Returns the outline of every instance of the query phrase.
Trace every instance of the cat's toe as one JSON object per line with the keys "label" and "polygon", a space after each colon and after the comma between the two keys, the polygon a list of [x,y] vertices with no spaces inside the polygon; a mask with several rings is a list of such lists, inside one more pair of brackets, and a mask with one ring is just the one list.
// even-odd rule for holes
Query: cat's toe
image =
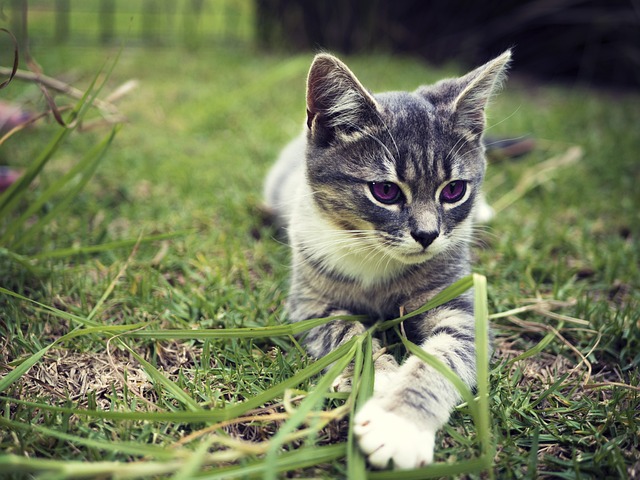
{"label": "cat's toe", "polygon": [[376,372],[375,375],[374,388],[374,392],[378,395],[383,396],[386,392],[390,391],[394,384],[394,380],[396,377],[396,372]]}
{"label": "cat's toe", "polygon": [[382,396],[392,389],[393,385],[396,383],[398,368],[399,370],[398,364],[392,356],[388,354],[383,354],[375,362],[375,372],[374,391],[377,396]]}
{"label": "cat's toe", "polygon": [[415,424],[395,413],[387,411],[376,399],[372,399],[364,406],[356,416],[354,424],[354,432],[357,436],[360,449],[366,454],[371,465],[378,468],[387,468],[391,462],[395,469],[409,469],[418,468],[432,462],[435,439],[435,432],[428,429],[420,429]]}
{"label": "cat's toe", "polygon": [[352,392],[352,376],[348,374],[340,374],[334,381],[331,388],[335,392]]}

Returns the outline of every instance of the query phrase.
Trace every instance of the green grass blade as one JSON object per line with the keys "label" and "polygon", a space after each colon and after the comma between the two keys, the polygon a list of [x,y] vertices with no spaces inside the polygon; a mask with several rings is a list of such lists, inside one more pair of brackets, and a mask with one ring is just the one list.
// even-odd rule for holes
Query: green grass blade
{"label": "green grass blade", "polygon": [[37,275],[41,270],[41,269],[32,265],[30,258],[16,253],[0,246],[0,257],[4,256],[10,259],[14,262],[20,265],[31,273]]}
{"label": "green grass blade", "polygon": [[530,452],[527,464],[527,472],[533,473],[538,471],[537,467],[538,461],[539,449],[539,445],[540,429],[538,426],[534,431],[531,437],[531,441]]}
{"label": "green grass blade", "polygon": [[95,322],[89,322],[86,318],[67,312],[58,309],[29,298],[17,293],[4,288],[0,286],[0,293],[11,296],[18,299],[35,305],[45,310],[49,313],[55,316],[69,321],[81,323],[83,325],[96,326]]}
{"label": "green grass blade", "polygon": [[398,332],[400,338],[405,347],[411,354],[415,355],[433,368],[455,386],[467,404],[475,420],[478,415],[476,402],[470,389],[451,369],[435,356],[427,352],[412,342],[407,339]]}
{"label": "green grass blade", "polygon": [[226,408],[209,410],[193,411],[158,412],[129,412],[76,409],[20,400],[10,397],[0,396],[5,401],[53,412],[72,414],[83,416],[116,420],[137,420],[153,422],[166,421],[185,423],[213,422],[232,419],[242,415],[248,411],[266,404],[282,394],[288,389],[293,388],[302,383],[310,377],[319,373],[334,362],[346,354],[355,341],[355,337],[337,349],[299,371],[295,375],[263,392],[240,403]]}
{"label": "green grass blade", "polygon": [[60,337],[53,342],[27,358],[18,362],[16,368],[0,379],[0,392],[5,391],[8,387],[14,383],[34,365],[39,361],[46,352],[54,346],[65,342],[79,336],[92,334],[96,333],[107,334],[119,333],[134,328],[140,328],[141,324],[137,326],[131,325],[121,326],[123,325],[110,326],[92,327],[83,329],[79,327]]}
{"label": "green grass blade", "polygon": [[376,327],[376,331],[383,331],[394,327],[405,320],[423,313],[446,303],[458,297],[473,286],[473,276],[469,275],[459,280],[440,292],[430,300],[423,306],[396,319],[383,322]]}
{"label": "green grass blade", "polygon": [[9,187],[0,197],[0,219],[5,218],[17,204],[26,193],[30,184],[43,168],[57,150],[64,139],[71,131],[64,128],[57,132],[51,141],[34,161],[30,165],[20,178]]}
{"label": "green grass blade", "polygon": [[154,383],[158,384],[171,393],[174,398],[186,406],[190,411],[194,412],[204,410],[201,406],[181,389],[177,384],[162,374],[157,368],[147,361],[134,350],[128,346],[125,342],[121,341],[119,343],[131,353],[143,367],[146,373],[147,373]]}
{"label": "green grass blade", "polygon": [[31,183],[53,156],[60,146],[62,142],[77,125],[82,119],[99,93],[106,83],[116,64],[120,54],[119,53],[102,82],[96,89],[96,84],[102,73],[104,67],[94,76],[89,86],[85,91],[82,97],[76,104],[69,115],[72,125],[67,128],[62,128],[56,133],[51,141],[17,181],[12,184],[0,197],[0,219],[5,218],[15,207],[28,190],[28,187]]}
{"label": "green grass blade", "polygon": [[[312,466],[330,462],[345,456],[345,443],[340,444],[315,447],[311,450],[307,449],[300,449],[284,453],[277,458],[276,469],[278,473],[297,470]],[[194,477],[203,480],[225,480],[237,478],[264,478],[266,468],[264,460],[260,459],[246,465],[222,468],[200,474]]]}
{"label": "green grass blade", "polygon": [[373,345],[371,333],[367,331],[367,335],[364,341],[364,349],[362,372],[357,391],[357,395],[355,403],[356,409],[360,407],[372,396],[374,387],[375,378],[375,374],[373,358]]}
{"label": "green grass blade", "polygon": [[188,235],[192,231],[185,230],[181,231],[148,236],[137,239],[122,240],[96,245],[80,247],[73,247],[43,252],[30,256],[31,259],[36,260],[70,257],[76,255],[82,255],[98,253],[115,250],[116,249],[132,247],[138,243],[143,244]]}
{"label": "green grass blade", "polygon": [[225,409],[230,416],[229,419],[243,414],[250,409],[258,407],[270,401],[277,396],[282,395],[286,389],[292,388],[302,383],[310,377],[319,373],[334,362],[341,358],[351,349],[356,339],[355,337],[320,359],[317,360],[310,365],[299,371],[295,375],[257,396],[247,400],[238,406],[232,407]]}
{"label": "green grass blade", "polygon": [[361,318],[358,316],[336,316],[330,317],[306,320],[290,324],[262,327],[235,328],[223,329],[200,329],[142,330],[130,333],[125,336],[135,338],[150,338],[158,340],[195,339],[249,338],[253,339],[264,338],[268,338],[276,336],[295,336],[316,327],[330,322],[336,320],[342,320],[355,321]]}
{"label": "green grass blade", "polygon": [[[12,227],[8,229],[0,240],[0,244],[4,244],[28,219],[56,194],[64,191],[64,196],[58,203],[20,235],[18,239],[10,247],[15,249],[22,245],[43,229],[43,227],[49,223],[52,218],[59,218],[60,214],[86,185],[95,172],[107,149],[112,142],[118,128],[114,127],[104,140],[91,149],[78,164],[50,186],[18,219],[12,222]],[[80,174],[80,180],[75,182],[71,188],[67,188],[68,184]]]}
{"label": "green grass blade", "polygon": [[[517,362],[531,357],[536,356],[545,351],[548,345],[553,341],[556,336],[555,332],[550,332],[544,336],[540,342],[533,347],[519,355],[515,357],[508,362],[509,364],[513,364]],[[558,330],[563,327],[563,322],[560,322]]]}
{"label": "green grass blade", "polygon": [[481,448],[482,457],[487,463],[486,468],[490,468],[493,460],[495,447],[492,441],[492,432],[490,420],[489,395],[488,387],[489,383],[489,362],[490,358],[489,337],[489,317],[487,301],[487,284],[486,277],[478,274],[473,274],[474,290],[475,339],[476,349],[477,389],[478,398],[477,403],[477,410],[476,427]]}
{"label": "green grass blade", "polygon": [[286,437],[298,427],[307,417],[311,410],[319,404],[325,397],[332,385],[335,379],[340,375],[353,359],[356,352],[361,346],[361,338],[355,337],[350,348],[339,358],[335,362],[331,367],[321,378],[311,393],[308,394],[288,421],[280,427],[277,434],[270,440],[269,447],[265,461],[265,466],[266,470],[264,479],[268,480],[275,480],[277,471],[277,455],[285,441]]}
{"label": "green grass blade", "polygon": [[[362,343],[358,345],[358,352],[362,355],[356,356],[354,374],[353,391],[351,395],[356,398],[352,403],[347,444],[347,466],[348,478],[366,478],[366,461],[364,456],[357,445],[354,433],[353,426],[354,416],[357,411],[371,396],[373,392],[374,382],[374,371],[372,345],[372,338],[370,332],[367,332]],[[364,351],[362,354],[362,347],[364,347]],[[361,359],[359,363],[359,356]]]}
{"label": "green grass blade", "polygon": [[169,474],[179,469],[182,463],[177,461],[161,462],[150,462],[146,461],[129,463],[114,461],[89,462],[85,461],[53,460],[42,458],[32,458],[11,454],[7,455],[0,455],[0,468],[1,472],[18,473],[42,473],[46,479],[59,478],[71,479],[78,478],[132,478],[149,477]]}
{"label": "green grass blade", "polygon": [[[55,134],[53,138],[47,146],[19,179],[6,190],[0,197],[0,218],[5,217],[10,210],[14,208],[18,201],[23,197],[27,190],[27,188],[52,157],[68,134],[75,129],[75,126],[68,128],[62,128]],[[91,83],[80,100],[76,104],[70,115],[71,120],[81,119],[86,111],[86,105],[94,88],[101,71],[94,76]]]}
{"label": "green grass blade", "polygon": [[14,369],[0,379],[0,392],[3,392],[22,377],[25,373],[43,357],[46,352],[54,346],[58,342],[53,342],[29,357],[22,362]]}
{"label": "green grass blade", "polygon": [[569,375],[568,371],[562,375],[550,386],[539,395],[535,400],[530,403],[529,408],[534,409],[541,403],[550,395],[551,395],[562,387]]}
{"label": "green grass blade", "polygon": [[17,430],[38,432],[46,437],[50,437],[77,445],[81,445],[106,451],[123,453],[133,456],[146,456],[158,459],[170,459],[175,458],[183,454],[180,450],[169,449],[154,445],[142,443],[121,441],[115,442],[82,437],[46,427],[41,425],[16,422],[0,417],[0,426],[11,430],[18,431]]}
{"label": "green grass blade", "polygon": [[175,480],[187,480],[193,478],[203,466],[205,464],[208,451],[213,441],[211,440],[205,440],[198,447],[189,460],[183,464],[183,466],[177,471],[175,473],[172,478]]}

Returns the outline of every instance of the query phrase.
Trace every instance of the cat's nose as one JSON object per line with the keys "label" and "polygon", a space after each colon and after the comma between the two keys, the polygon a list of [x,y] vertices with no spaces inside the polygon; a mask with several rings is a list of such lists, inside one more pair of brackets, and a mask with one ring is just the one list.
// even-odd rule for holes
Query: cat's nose
{"label": "cat's nose", "polygon": [[417,242],[421,244],[424,249],[425,249],[431,245],[435,239],[439,236],[439,231],[411,231],[411,235]]}

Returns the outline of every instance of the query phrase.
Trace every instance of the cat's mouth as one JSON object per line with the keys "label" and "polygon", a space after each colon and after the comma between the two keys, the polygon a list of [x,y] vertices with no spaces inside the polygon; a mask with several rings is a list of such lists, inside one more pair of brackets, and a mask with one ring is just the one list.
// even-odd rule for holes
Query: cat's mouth
{"label": "cat's mouth", "polygon": [[408,264],[416,264],[423,263],[433,258],[436,254],[435,249],[429,248],[425,249],[401,249],[398,251],[396,251],[394,257],[403,263]]}
{"label": "cat's mouth", "polygon": [[446,248],[447,242],[442,243],[439,238],[425,248],[413,241],[407,241],[395,246],[392,249],[392,255],[400,262],[410,265],[423,263],[430,260],[443,252]]}

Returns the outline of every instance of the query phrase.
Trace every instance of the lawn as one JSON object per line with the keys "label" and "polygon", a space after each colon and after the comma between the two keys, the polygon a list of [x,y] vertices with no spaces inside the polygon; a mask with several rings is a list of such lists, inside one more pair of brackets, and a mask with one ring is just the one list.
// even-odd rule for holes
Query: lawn
{"label": "lawn", "polygon": [[[300,130],[304,117],[304,80],[312,56],[259,53],[246,42],[222,43],[190,51],[181,47],[91,47],[35,45],[32,52],[47,74],[86,89],[103,66],[115,64],[100,97],[133,78],[139,85],[116,103],[126,118],[88,184],[40,230],[16,248],[1,244],[0,349],[0,464],[10,478],[96,476],[160,476],[220,478],[272,475],[281,470],[298,477],[341,478],[354,473],[362,459],[349,450],[348,413],[355,400],[321,390],[326,382],[287,330],[283,307],[287,286],[288,250],[260,215],[261,181],[281,147]],[[533,135],[537,148],[519,160],[492,162],[487,176],[488,198],[499,211],[495,221],[478,229],[474,270],[487,278],[488,308],[496,338],[488,385],[493,473],[499,478],[640,478],[640,165],[640,95],[547,84],[514,77],[488,111],[491,135]],[[360,79],[373,91],[407,89],[464,71],[456,65],[436,70],[413,58],[372,55],[346,58]],[[70,133],[9,218],[2,218],[1,231],[110,133],[109,125]],[[448,464],[475,458],[490,435],[476,424],[470,406],[461,405],[438,439],[436,459],[446,475]],[[26,169],[61,130],[54,122],[42,122],[15,135],[0,146],[0,161]],[[38,88],[15,80],[0,96],[42,109]],[[26,221],[25,229],[57,205],[54,196]],[[461,475],[479,476],[471,461]]]}

